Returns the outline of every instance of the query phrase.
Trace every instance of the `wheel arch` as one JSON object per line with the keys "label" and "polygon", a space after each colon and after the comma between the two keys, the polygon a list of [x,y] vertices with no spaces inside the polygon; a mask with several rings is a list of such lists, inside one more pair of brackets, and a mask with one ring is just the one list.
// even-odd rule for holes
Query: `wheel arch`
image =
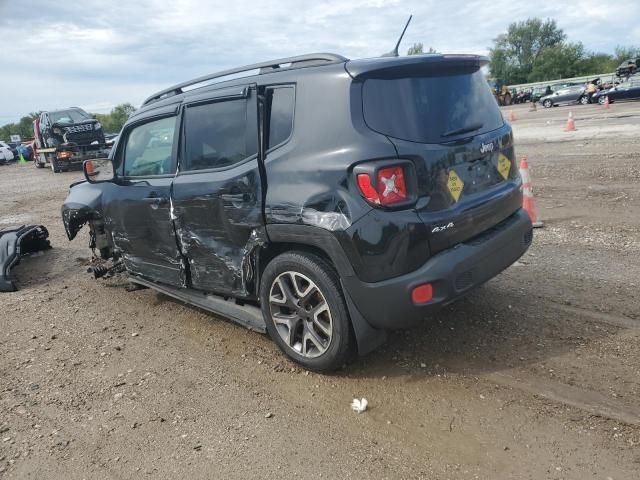
{"label": "wheel arch", "polygon": [[330,262],[340,276],[351,276],[355,275],[353,268],[335,235],[331,232],[322,228],[308,225],[280,224],[268,224],[266,229],[268,240],[265,250],[261,253],[260,266],[260,272],[270,260],[280,253],[296,249],[314,253],[324,258]]}
{"label": "wheel arch", "polygon": [[260,254],[258,272],[259,277],[255,288],[259,291],[263,271],[269,261],[281,253],[294,250],[315,254],[328,262],[337,271],[351,321],[351,326],[355,335],[359,355],[364,355],[372,351],[386,341],[387,335],[386,331],[373,328],[360,312],[344,284],[342,277],[355,276],[355,272],[348,258],[335,235],[329,231],[316,226],[285,224],[268,224],[266,229],[269,240]]}

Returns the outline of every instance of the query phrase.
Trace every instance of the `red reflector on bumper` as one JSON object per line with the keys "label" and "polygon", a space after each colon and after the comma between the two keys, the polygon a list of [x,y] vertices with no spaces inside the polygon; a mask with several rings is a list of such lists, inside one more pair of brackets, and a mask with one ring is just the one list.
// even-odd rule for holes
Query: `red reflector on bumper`
{"label": "red reflector on bumper", "polygon": [[414,304],[423,304],[428,302],[432,300],[433,296],[433,289],[431,284],[425,284],[417,286],[413,290],[411,296]]}

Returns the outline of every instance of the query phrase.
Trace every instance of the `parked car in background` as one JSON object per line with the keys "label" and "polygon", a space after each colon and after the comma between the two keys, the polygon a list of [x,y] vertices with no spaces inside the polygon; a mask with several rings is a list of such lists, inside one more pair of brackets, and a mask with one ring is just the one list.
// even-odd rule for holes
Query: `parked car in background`
{"label": "parked car in background", "polygon": [[14,159],[15,157],[17,160],[18,155],[17,146],[20,144],[17,142],[13,142],[9,141],[11,142],[6,142],[6,143],[9,147],[14,155]]}
{"label": "parked car in background", "polygon": [[640,99],[640,77],[638,78],[633,77],[627,81],[622,83],[607,90],[600,91],[593,95],[592,102],[596,101],[601,104],[605,103],[606,98],[608,97],[610,103],[623,100],[636,100]]}
{"label": "parked car in background", "polygon": [[0,141],[0,157],[1,155],[0,162],[2,163],[6,163],[10,161],[15,160],[15,157],[11,148],[7,143]]}
{"label": "parked car in background", "polygon": [[553,92],[552,94],[544,96],[540,99],[540,103],[545,107],[548,108],[562,104],[567,104],[576,103],[587,104],[589,100],[587,93],[586,93],[584,85],[574,85],[565,87]]}
{"label": "parked car in background", "polygon": [[516,104],[529,102],[531,99],[531,91],[529,90],[516,92],[514,96],[513,103],[517,103]]}
{"label": "parked car in background", "polygon": [[538,102],[543,96],[547,95],[546,91],[546,87],[535,87],[537,88],[533,88],[533,89],[530,96],[530,101],[533,102]]}
{"label": "parked car in background", "polygon": [[623,62],[617,67],[616,72],[617,77],[624,77],[635,74],[637,72],[638,66],[640,63],[640,59],[628,59]]}
{"label": "parked car in background", "polygon": [[85,159],[107,157],[109,149],[105,145],[105,139],[101,124],[88,113],[76,106],[62,110],[42,112],[33,122],[35,144],[38,154],[34,159],[34,163],[37,168],[42,168],[49,164],[54,174],[81,165]]}

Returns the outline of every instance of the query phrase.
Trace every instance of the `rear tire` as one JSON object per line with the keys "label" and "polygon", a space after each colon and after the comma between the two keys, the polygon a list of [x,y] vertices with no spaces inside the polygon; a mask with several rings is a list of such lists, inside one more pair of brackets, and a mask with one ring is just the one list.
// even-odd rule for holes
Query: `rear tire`
{"label": "rear tire", "polygon": [[601,96],[598,98],[598,102],[600,105],[604,105],[606,100],[606,96]]}
{"label": "rear tire", "polygon": [[553,102],[549,99],[548,99],[543,102],[543,106],[546,108],[551,108],[553,106]]}
{"label": "rear tire", "polygon": [[327,261],[316,255],[304,252],[288,252],[275,257],[266,267],[262,276],[260,290],[261,307],[268,333],[282,351],[291,359],[306,369],[321,372],[333,371],[344,365],[355,352],[355,343],[350,319],[337,274]]}
{"label": "rear tire", "polygon": [[584,95],[580,97],[579,102],[580,104],[585,105],[589,104],[589,97],[586,95]]}
{"label": "rear tire", "polygon": [[61,170],[56,161],[55,157],[51,157],[50,159],[51,171],[52,169],[53,173],[57,173],[61,172]]}
{"label": "rear tire", "polygon": [[33,159],[34,164],[36,168],[44,168],[46,164],[46,160],[45,155],[41,153],[37,155],[34,154]]}

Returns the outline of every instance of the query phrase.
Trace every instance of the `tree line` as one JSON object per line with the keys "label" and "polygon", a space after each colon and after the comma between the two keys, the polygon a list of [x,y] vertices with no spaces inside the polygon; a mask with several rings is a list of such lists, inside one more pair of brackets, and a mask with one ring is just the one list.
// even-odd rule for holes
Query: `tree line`
{"label": "tree line", "polygon": [[[101,124],[104,132],[109,133],[119,133],[130,114],[134,112],[135,108],[129,103],[124,103],[116,106],[107,114],[92,114]],[[33,121],[39,116],[41,112],[33,112],[21,118],[18,122],[3,125],[0,129],[0,140],[8,141],[11,135],[19,135],[23,139],[31,138],[33,135]]]}
{"label": "tree line", "polygon": [[588,51],[581,42],[569,42],[565,33],[552,19],[543,20],[536,18],[530,18],[525,21],[511,23],[506,32],[497,36],[490,51],[490,75],[507,85],[536,82],[614,72],[621,63],[628,59],[640,57],[640,48],[620,46],[616,47],[613,54]]}

